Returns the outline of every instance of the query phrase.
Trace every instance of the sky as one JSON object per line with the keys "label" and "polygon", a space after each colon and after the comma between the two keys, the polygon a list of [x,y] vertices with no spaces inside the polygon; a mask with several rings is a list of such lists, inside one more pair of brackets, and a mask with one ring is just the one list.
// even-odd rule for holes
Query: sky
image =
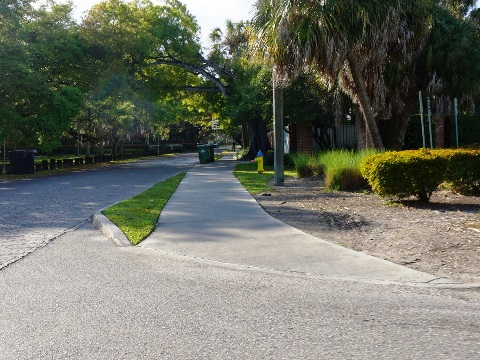
{"label": "sky", "polygon": [[[185,4],[192,15],[196,18],[197,22],[201,28],[201,41],[203,46],[208,46],[210,43],[208,39],[208,35],[214,28],[219,27],[223,29],[227,20],[237,21],[250,19],[254,0],[179,0]],[[73,0],[75,8],[74,13],[75,18],[78,20],[94,5],[102,1],[100,0]],[[158,0],[152,0],[153,3],[160,4],[164,2]]]}
{"label": "sky", "polygon": [[[250,19],[252,14],[252,7],[256,0],[180,0],[185,4],[192,15],[194,15],[201,28],[201,41],[203,46],[209,46],[210,42],[208,36],[213,29],[217,27],[224,29],[226,20],[231,20],[234,22]],[[95,4],[101,2],[101,0],[73,0],[75,8],[74,13],[75,18],[79,21],[84,14]],[[164,2],[160,0],[152,0],[152,2],[159,4]],[[480,6],[480,0],[477,0],[477,6]],[[37,2],[42,2],[42,0],[38,0]]]}

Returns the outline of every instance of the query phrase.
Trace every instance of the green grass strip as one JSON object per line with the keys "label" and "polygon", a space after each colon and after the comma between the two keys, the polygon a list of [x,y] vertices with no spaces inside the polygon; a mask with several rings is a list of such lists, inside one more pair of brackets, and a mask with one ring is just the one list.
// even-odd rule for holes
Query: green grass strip
{"label": "green grass strip", "polygon": [[156,184],[150,188],[135,196],[120,202],[101,212],[120,228],[133,245],[136,245],[148,236],[154,230],[161,212],[168,201],[186,174],[186,172],[183,172],[178,175]]}
{"label": "green grass strip", "polygon": [[[264,166],[265,172],[260,175],[257,171],[257,163],[242,163],[235,166],[234,174],[240,182],[250,194],[255,195],[266,192],[271,191],[272,187],[268,184],[274,177],[274,171],[272,166]],[[290,169],[285,169],[284,173],[286,177],[292,176],[296,176],[295,172]]]}
{"label": "green grass strip", "polygon": [[271,190],[271,188],[267,183],[274,178],[274,174],[272,170],[265,166],[265,172],[260,175],[257,171],[257,163],[242,163],[235,166],[234,174],[240,182],[245,188],[248,192],[254,195]]}

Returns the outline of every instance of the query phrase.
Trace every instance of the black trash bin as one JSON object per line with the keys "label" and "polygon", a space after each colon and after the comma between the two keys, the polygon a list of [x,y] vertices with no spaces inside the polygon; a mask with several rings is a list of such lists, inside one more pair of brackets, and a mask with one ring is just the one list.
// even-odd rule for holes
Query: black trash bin
{"label": "black trash bin", "polygon": [[26,173],[26,160],[27,152],[24,150],[12,150],[14,151],[9,151],[8,154],[10,162],[10,169],[12,174],[21,175],[22,175]]}
{"label": "black trash bin", "polygon": [[25,174],[33,174],[35,171],[35,162],[34,162],[36,150],[30,150],[26,151],[26,153]]}
{"label": "black trash bin", "polygon": [[8,153],[10,161],[10,167],[12,173],[17,175],[32,174],[35,172],[35,163],[34,165],[35,150],[13,150]]}
{"label": "black trash bin", "polygon": [[209,156],[209,161],[211,162],[215,161],[215,144],[211,143],[208,144]]}

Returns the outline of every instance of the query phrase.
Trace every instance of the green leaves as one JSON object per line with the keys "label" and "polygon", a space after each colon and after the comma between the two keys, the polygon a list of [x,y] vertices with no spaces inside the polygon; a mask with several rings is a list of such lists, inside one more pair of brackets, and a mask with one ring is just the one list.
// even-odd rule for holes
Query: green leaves
{"label": "green leaves", "polygon": [[0,86],[0,112],[2,116],[0,123],[0,133],[22,146],[39,147],[49,151],[59,144],[60,137],[70,126],[71,121],[79,112],[83,104],[83,92],[79,89],[81,76],[79,69],[82,58],[81,44],[75,33],[75,27],[70,15],[71,5],[57,5],[52,2],[48,7],[41,7],[36,10],[26,7],[10,7],[10,15],[17,14],[16,19],[0,30],[0,72],[4,74]]}
{"label": "green leaves", "polygon": [[43,99],[43,104],[42,109],[38,114],[34,115],[29,123],[33,125],[31,131],[35,135],[36,139],[31,141],[36,141],[40,150],[48,152],[60,146],[60,141],[61,135],[69,129],[73,118],[78,115],[84,103],[84,95],[77,87],[64,87],[58,91],[50,93],[49,99]]}

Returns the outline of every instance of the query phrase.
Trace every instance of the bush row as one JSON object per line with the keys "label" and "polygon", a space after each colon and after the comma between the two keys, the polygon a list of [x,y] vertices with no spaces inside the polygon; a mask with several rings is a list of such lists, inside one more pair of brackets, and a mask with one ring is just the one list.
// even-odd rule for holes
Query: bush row
{"label": "bush row", "polygon": [[440,184],[445,182],[450,183],[454,190],[464,194],[471,194],[480,192],[480,150],[453,150],[449,149],[443,150],[432,150],[423,149],[395,152],[386,152],[373,155],[365,159],[360,165],[361,175],[366,178],[373,191],[383,197],[393,196],[400,199],[415,196],[420,200],[427,202]]}

